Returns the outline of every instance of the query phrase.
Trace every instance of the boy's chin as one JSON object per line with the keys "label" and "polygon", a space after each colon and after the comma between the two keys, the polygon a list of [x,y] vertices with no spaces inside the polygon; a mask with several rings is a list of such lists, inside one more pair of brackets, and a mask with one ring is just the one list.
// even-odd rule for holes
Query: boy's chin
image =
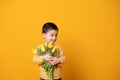
{"label": "boy's chin", "polygon": [[54,41],[49,41],[53,44],[56,42]]}

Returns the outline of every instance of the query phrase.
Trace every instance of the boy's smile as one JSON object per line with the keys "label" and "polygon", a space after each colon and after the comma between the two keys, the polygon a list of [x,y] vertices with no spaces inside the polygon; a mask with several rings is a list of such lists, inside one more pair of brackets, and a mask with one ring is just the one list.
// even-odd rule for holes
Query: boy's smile
{"label": "boy's smile", "polygon": [[43,33],[43,37],[45,38],[45,43],[52,42],[53,43],[57,40],[57,36],[58,32],[57,30],[48,30],[48,32],[47,33]]}

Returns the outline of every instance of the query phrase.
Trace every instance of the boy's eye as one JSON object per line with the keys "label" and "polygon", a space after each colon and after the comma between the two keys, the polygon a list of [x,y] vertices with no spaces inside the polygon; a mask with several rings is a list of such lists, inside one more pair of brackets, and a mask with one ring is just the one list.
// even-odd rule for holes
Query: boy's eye
{"label": "boy's eye", "polygon": [[50,35],[52,38],[53,36],[57,37],[57,35]]}

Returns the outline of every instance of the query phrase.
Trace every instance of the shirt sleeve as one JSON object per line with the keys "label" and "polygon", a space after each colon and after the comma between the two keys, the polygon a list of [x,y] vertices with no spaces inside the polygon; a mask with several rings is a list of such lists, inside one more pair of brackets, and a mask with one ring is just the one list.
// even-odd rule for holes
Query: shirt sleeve
{"label": "shirt sleeve", "polygon": [[44,56],[33,55],[33,62],[37,64],[40,64],[44,61],[42,57]]}
{"label": "shirt sleeve", "polygon": [[62,48],[59,47],[58,50],[60,62],[58,65],[61,66],[66,62],[66,58],[62,49]]}

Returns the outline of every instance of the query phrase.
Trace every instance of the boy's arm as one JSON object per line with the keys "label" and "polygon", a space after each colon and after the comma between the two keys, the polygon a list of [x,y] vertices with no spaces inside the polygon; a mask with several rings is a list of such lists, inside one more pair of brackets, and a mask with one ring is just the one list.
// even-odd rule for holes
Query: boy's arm
{"label": "boy's arm", "polygon": [[64,54],[62,49],[60,47],[59,49],[59,57],[60,63],[57,65],[61,66],[66,62],[66,58]]}
{"label": "boy's arm", "polygon": [[40,48],[39,44],[35,50],[33,50],[33,55],[34,53],[33,58],[33,62],[37,64],[40,64],[44,61],[43,56],[39,56],[37,52],[37,48]]}
{"label": "boy's arm", "polygon": [[41,64],[44,60],[43,61],[43,56],[34,55],[33,58],[33,62],[39,64]]}
{"label": "boy's arm", "polygon": [[45,56],[40,56],[37,54],[33,56],[33,62],[38,63],[36,64],[41,64],[44,60],[49,61],[53,60],[53,57],[49,54],[43,55]]}
{"label": "boy's arm", "polygon": [[65,55],[64,54],[62,49],[58,47],[58,52],[57,50],[58,57],[53,57],[53,60],[49,61],[51,65],[55,65],[58,64],[58,66],[61,66],[65,63],[66,59]]}

